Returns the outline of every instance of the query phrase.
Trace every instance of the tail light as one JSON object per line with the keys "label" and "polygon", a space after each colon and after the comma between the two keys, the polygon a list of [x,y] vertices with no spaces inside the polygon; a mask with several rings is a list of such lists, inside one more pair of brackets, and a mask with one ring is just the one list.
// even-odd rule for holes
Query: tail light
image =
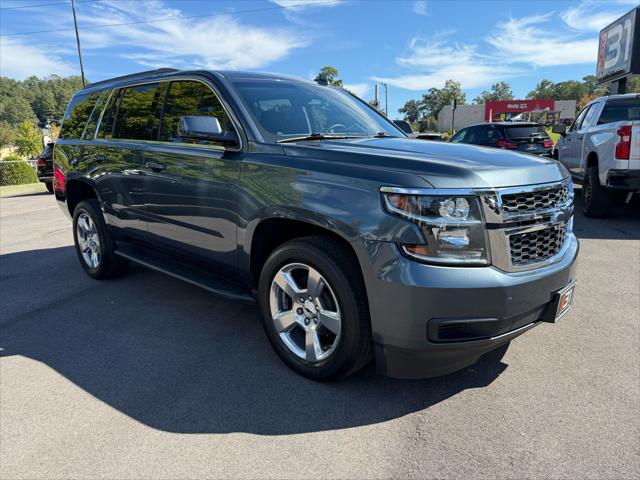
{"label": "tail light", "polygon": [[545,140],[543,143],[543,147],[546,148],[552,148],[553,146],[554,145],[552,140]]}
{"label": "tail light", "polygon": [[56,166],[54,166],[53,169],[54,176],[54,180],[53,185],[55,190],[65,191],[65,183],[66,177],[63,171],[61,170]]}
{"label": "tail light", "polygon": [[43,159],[38,159],[37,162],[37,166],[40,167],[46,167],[46,161]]}
{"label": "tail light", "polygon": [[514,143],[507,140],[501,139],[496,141],[496,147],[500,148],[511,149],[516,149],[518,145]]}
{"label": "tail light", "polygon": [[629,160],[630,156],[631,144],[631,126],[624,126],[618,128],[616,132],[620,139],[620,141],[616,144],[615,149],[615,155],[616,159]]}

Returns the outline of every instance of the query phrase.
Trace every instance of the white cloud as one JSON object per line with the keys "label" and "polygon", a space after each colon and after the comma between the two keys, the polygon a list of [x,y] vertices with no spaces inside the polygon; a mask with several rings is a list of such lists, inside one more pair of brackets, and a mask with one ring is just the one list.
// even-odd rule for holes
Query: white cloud
{"label": "white cloud", "polygon": [[415,14],[422,15],[428,15],[427,4],[426,0],[419,0],[414,2],[413,6],[413,10]]}
{"label": "white cloud", "polygon": [[318,7],[335,6],[343,2],[343,0],[270,0],[274,3],[282,7],[286,8],[290,8],[297,9],[309,7]]}
{"label": "white cloud", "polygon": [[126,51],[121,56],[145,66],[172,66],[181,68],[232,69],[255,69],[264,67],[283,58],[293,50],[307,45],[310,41],[305,35],[286,29],[253,26],[239,21],[231,15],[215,16],[198,19],[187,19],[112,27],[104,29],[90,27],[99,24],[133,22],[154,18],[180,17],[182,11],[166,7],[162,1],[106,1],[86,4],[80,22],[84,27],[81,36],[85,49],[111,48],[115,45],[124,46]]}
{"label": "white cloud", "polygon": [[36,47],[22,43],[20,40],[4,37],[0,37],[0,76],[4,76],[20,80],[22,80],[32,75],[40,77],[56,74],[63,76],[72,75],[79,75],[79,67],[67,63],[44,47]]}
{"label": "white cloud", "polygon": [[545,30],[539,26],[548,22],[553,12],[548,14],[524,17],[517,19],[512,18],[504,22],[498,23],[495,28],[496,33],[485,40],[494,47],[498,56],[503,61],[514,63],[528,63],[532,65],[541,67],[587,63],[595,63],[597,54],[598,41],[595,37],[580,39],[573,35],[564,34],[558,31],[557,27],[552,30]]}
{"label": "white cloud", "polygon": [[424,90],[434,87],[441,87],[447,79],[453,79],[462,83],[465,88],[473,88],[482,87],[515,75],[521,73],[521,69],[505,63],[499,64],[489,58],[478,53],[476,45],[449,44],[442,39],[453,32],[448,32],[437,36],[435,40],[427,40],[417,37],[410,42],[408,55],[395,59],[398,64],[414,71],[394,77],[373,77],[373,80],[384,82],[394,86],[411,90]]}
{"label": "white cloud", "polygon": [[368,94],[371,88],[370,84],[362,82],[364,83],[358,83],[346,84],[348,83],[343,84],[344,88],[350,91],[358,97],[363,98]]}
{"label": "white cloud", "polygon": [[608,25],[621,16],[633,6],[639,5],[637,0],[607,0],[606,2],[600,1],[586,0],[574,7],[569,8],[560,14],[561,18],[568,27],[578,31],[593,32],[597,32]]}

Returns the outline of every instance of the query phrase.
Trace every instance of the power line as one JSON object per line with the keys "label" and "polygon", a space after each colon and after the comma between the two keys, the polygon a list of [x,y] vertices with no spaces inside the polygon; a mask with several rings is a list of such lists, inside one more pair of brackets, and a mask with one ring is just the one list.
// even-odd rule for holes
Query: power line
{"label": "power line", "polygon": [[[8,7],[0,7],[0,10],[14,10],[19,9],[39,7],[59,5],[67,5],[70,3],[67,1],[63,2],[45,3],[16,6]],[[103,0],[76,0],[75,3],[85,3],[90,2],[101,1]]]}
{"label": "power line", "polygon": [[[170,17],[158,19],[136,21],[130,22],[116,23],[97,25],[91,25],[90,28],[104,28],[118,26],[124,26],[151,23],[171,21],[219,16],[226,16],[247,13],[252,13],[273,10],[278,10],[287,8],[286,6],[274,5],[275,6],[237,11],[233,12],[226,12],[210,14],[175,17]],[[75,30],[72,26],[71,28],[58,29],[23,32],[4,34],[0,35],[2,37],[37,34],[44,33],[50,33]],[[323,2],[316,2],[296,5],[296,7],[300,7],[316,5],[320,5],[324,3],[333,3],[335,0],[327,0]]]}

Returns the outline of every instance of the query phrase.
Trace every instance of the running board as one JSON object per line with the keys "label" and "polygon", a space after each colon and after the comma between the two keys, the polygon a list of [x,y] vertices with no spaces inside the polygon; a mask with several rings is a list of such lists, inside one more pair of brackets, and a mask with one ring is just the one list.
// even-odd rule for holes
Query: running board
{"label": "running board", "polygon": [[119,243],[115,252],[118,255],[140,265],[176,278],[205,289],[216,294],[229,299],[238,300],[248,302],[255,302],[255,298],[250,294],[249,290],[244,290],[239,286],[226,282],[198,269],[177,261],[171,259],[158,257],[147,253],[142,249],[130,244],[125,245]]}

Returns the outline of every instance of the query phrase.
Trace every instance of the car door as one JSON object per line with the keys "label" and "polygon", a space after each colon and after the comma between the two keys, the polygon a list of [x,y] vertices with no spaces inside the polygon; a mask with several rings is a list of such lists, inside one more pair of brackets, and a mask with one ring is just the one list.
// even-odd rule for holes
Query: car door
{"label": "car door", "polygon": [[581,130],[581,126],[592,105],[589,105],[580,112],[567,132],[559,143],[558,150],[558,157],[561,163],[574,175],[579,175],[580,158],[582,146],[583,134]]}
{"label": "car door", "polygon": [[197,80],[177,80],[170,83],[162,115],[158,141],[146,146],[143,155],[143,164],[145,199],[149,239],[151,243],[172,255],[195,261],[206,266],[214,266],[230,272],[236,267],[236,216],[237,190],[235,186],[239,175],[241,154],[238,148],[233,149],[225,148],[222,144],[203,140],[189,141],[180,136],[179,125],[181,117],[194,116],[212,116],[217,119],[223,131],[235,131],[234,127],[219,98],[209,85]]}
{"label": "car door", "polygon": [[144,143],[157,137],[159,124],[159,113],[163,98],[163,84],[151,83],[118,89],[113,92],[96,133],[96,139],[90,146],[90,155],[95,167],[95,183],[102,200],[105,218],[118,237],[144,241],[148,239],[144,199],[144,187],[142,165],[142,150]]}

